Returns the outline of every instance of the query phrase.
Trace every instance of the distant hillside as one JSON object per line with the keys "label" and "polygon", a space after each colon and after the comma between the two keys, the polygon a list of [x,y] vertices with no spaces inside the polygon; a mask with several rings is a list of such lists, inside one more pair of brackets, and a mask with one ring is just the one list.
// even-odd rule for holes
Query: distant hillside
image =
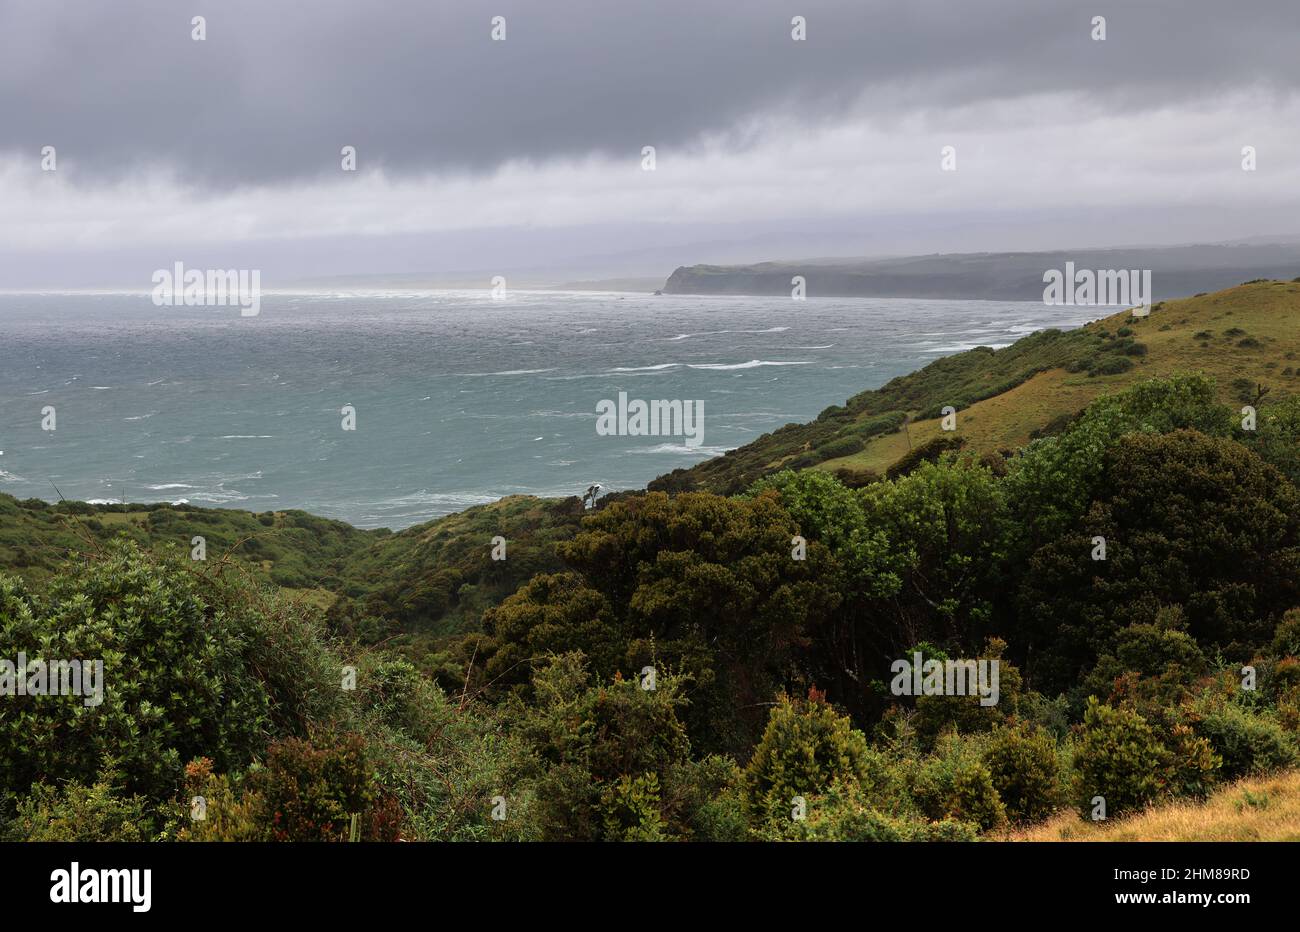
{"label": "distant hillside", "polygon": [[[998,351],[981,347],[937,360],[924,368],[826,409],[810,424],[790,424],[722,456],[653,480],[650,489],[738,492],[762,476],[783,468],[816,466],[860,483],[918,456],[935,456],[941,447],[960,445],[980,453],[1013,450],[1074,415],[1100,394],[1115,391],[1139,379],[1199,370],[1216,378],[1223,400],[1242,403],[1254,399],[1258,384],[1270,389],[1270,399],[1300,392],[1300,282],[1266,281],[1241,285],[1218,293],[1159,303],[1148,318],[1134,318],[1125,310],[1069,332],[1040,331]],[[939,411],[948,404],[957,409],[958,430],[942,432]]]}
{"label": "distant hillside", "polygon": [[[481,609],[498,602],[535,574],[559,568],[553,543],[574,535],[584,509],[580,500],[512,496],[393,533],[386,530],[364,530],[299,511],[253,512],[165,504],[90,505],[78,502],[48,503],[0,494],[0,569],[18,574],[39,588],[72,553],[94,552],[121,534],[149,549],[173,548],[188,555],[194,536],[204,537],[208,565],[225,560],[232,569],[327,609],[337,629],[370,640],[401,634],[445,634],[476,627]],[[499,535],[507,540],[507,560],[491,559],[492,538]]]}
{"label": "distant hillside", "polygon": [[1252,244],[1037,252],[952,254],[869,260],[827,259],[770,262],[751,265],[699,265],[678,267],[661,289],[668,294],[790,295],[792,276],[804,276],[808,296],[906,297],[940,299],[1042,300],[1044,271],[1063,268],[1071,260],[1078,269],[1151,269],[1155,301],[1217,290],[1255,278],[1291,278],[1300,273],[1300,245],[1256,245]]}

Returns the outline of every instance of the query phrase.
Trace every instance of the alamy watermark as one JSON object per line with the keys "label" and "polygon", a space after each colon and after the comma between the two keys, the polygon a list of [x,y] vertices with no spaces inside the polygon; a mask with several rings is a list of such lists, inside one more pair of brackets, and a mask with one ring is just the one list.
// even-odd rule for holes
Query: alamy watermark
{"label": "alamy watermark", "polygon": [[1086,305],[1139,307],[1149,309],[1152,296],[1152,273],[1150,269],[1104,270],[1076,269],[1074,261],[1068,261],[1064,270],[1050,269],[1044,272],[1042,279],[1046,286],[1043,292],[1044,303],[1048,305]]}
{"label": "alamy watermark", "polygon": [[151,907],[151,869],[109,869],[81,868],[79,862],[73,860],[68,869],[56,869],[50,874],[51,886],[49,897],[51,902],[65,904],[90,903],[117,903],[130,904],[133,911],[139,913],[148,912]]}
{"label": "alamy watermark", "polygon": [[916,651],[911,660],[901,659],[893,662],[890,669],[894,676],[889,687],[894,696],[978,696],[981,706],[995,706],[999,699],[999,661],[995,659],[924,660],[922,652]]}
{"label": "alamy watermark", "polygon": [[617,402],[604,398],[596,404],[596,432],[600,436],[681,436],[688,448],[695,449],[703,443],[703,400],[629,400],[626,392],[620,392]]}
{"label": "alamy watermark", "polygon": [[232,269],[228,270],[213,270],[185,269],[182,262],[176,261],[172,269],[159,269],[153,273],[152,300],[155,306],[238,306],[245,317],[257,316],[260,312],[261,300],[261,270]]}
{"label": "alamy watermark", "polygon": [[86,707],[96,707],[102,703],[104,695],[104,662],[101,658],[89,661],[78,660],[55,660],[29,659],[24,652],[19,652],[16,662],[6,658],[0,660],[0,696],[82,696]]}

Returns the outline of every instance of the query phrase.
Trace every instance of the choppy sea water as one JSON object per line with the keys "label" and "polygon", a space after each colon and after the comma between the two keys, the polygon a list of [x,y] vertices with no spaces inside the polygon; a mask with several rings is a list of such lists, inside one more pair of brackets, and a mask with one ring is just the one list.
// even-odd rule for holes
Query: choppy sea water
{"label": "choppy sea water", "polygon": [[[944,356],[980,345],[1000,347],[1042,327],[1072,328],[1098,315],[1095,308],[984,301],[655,296],[605,293],[514,292],[496,301],[485,292],[446,292],[263,296],[260,316],[241,317],[237,308],[158,308],[143,294],[0,294],[0,491],[18,496],[96,501],[170,501],[257,511],[298,508],[365,527],[403,527],[510,494],[579,495],[594,481],[608,489],[639,488],[658,475],[723,452]],[[596,404],[623,391],[632,399],[701,400],[704,414],[703,444],[693,450],[679,437],[597,436]],[[342,406],[356,410],[356,431],[342,430]],[[56,430],[42,430],[44,407],[54,407]]]}

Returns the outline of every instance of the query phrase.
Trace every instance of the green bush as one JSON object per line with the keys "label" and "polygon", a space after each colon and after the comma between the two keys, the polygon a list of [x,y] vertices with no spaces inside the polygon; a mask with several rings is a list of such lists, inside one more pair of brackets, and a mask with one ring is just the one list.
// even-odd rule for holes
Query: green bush
{"label": "green bush", "polygon": [[1276,627],[1271,647],[1272,655],[1279,658],[1284,657],[1300,657],[1300,609],[1291,609],[1284,613]]}
{"label": "green bush", "polygon": [[933,822],[914,814],[892,814],[877,808],[873,796],[851,781],[836,781],[825,792],[806,799],[804,819],[795,819],[788,809],[783,819],[774,819],[757,826],[754,837],[767,841],[891,842],[977,841],[979,826],[949,818]]}
{"label": "green bush", "polygon": [[984,762],[990,773],[993,786],[1004,805],[1010,822],[1020,824],[1043,820],[1061,803],[1061,778],[1055,742],[1047,732],[1021,727],[1003,727],[994,731],[983,753]]}
{"label": "green bush", "polygon": [[808,798],[825,791],[837,780],[854,783],[869,779],[869,750],[864,736],[853,728],[848,718],[836,712],[825,700],[824,696],[814,692],[805,700],[793,700],[783,695],[770,713],[768,725],[746,769],[744,786],[752,824],[788,819],[794,796]]}
{"label": "green bush", "polygon": [[1082,813],[1087,818],[1093,810],[1092,797],[1101,796],[1105,799],[1108,818],[1139,811],[1157,799],[1163,788],[1162,774],[1167,762],[1165,749],[1146,720],[1135,711],[1107,706],[1090,697],[1075,748],[1076,788]]}
{"label": "green bush", "polygon": [[125,790],[158,801],[169,799],[180,784],[184,762],[201,755],[211,757],[221,770],[243,767],[264,749],[268,733],[297,731],[338,703],[338,665],[320,643],[318,631],[301,611],[222,578],[205,576],[180,563],[156,561],[132,544],[118,543],[53,582],[46,598],[35,598],[14,580],[0,576],[0,644],[29,657],[103,662],[103,702],[89,707],[82,696],[29,696],[0,702],[0,790],[23,791],[36,780],[93,780],[110,760]]}
{"label": "green bush", "polygon": [[137,795],[127,796],[115,790],[106,779],[88,786],[73,781],[57,788],[44,784],[33,786],[30,795],[18,803],[16,816],[0,833],[0,839],[8,841],[71,842],[140,842],[153,840],[156,836],[155,819],[145,798]]}
{"label": "green bush", "polygon": [[662,841],[670,839],[661,816],[661,802],[658,776],[653,771],[635,776],[623,775],[603,790],[600,804],[603,815],[605,839],[621,841]]}
{"label": "green bush", "polygon": [[833,440],[815,449],[813,453],[819,461],[828,460],[852,455],[862,450],[866,444],[860,436],[848,436]]}
{"label": "green bush", "polygon": [[250,780],[251,789],[262,798],[265,823],[275,841],[344,841],[349,837],[352,813],[360,816],[368,809],[374,797],[363,741],[353,734],[321,748],[301,739],[291,738],[272,744],[264,768],[255,772]]}
{"label": "green bush", "polygon": [[749,835],[742,771],[732,758],[721,755],[709,755],[700,760],[683,762],[669,770],[665,778],[664,795],[666,808],[684,813],[681,834],[693,840],[728,842],[745,841]]}
{"label": "green bush", "polygon": [[942,740],[936,754],[923,762],[912,778],[912,793],[920,810],[933,821],[952,820],[976,824],[981,830],[989,830],[1007,822],[1007,811],[995,787],[991,770],[981,758],[977,748],[969,741],[951,737]]}
{"label": "green bush", "polygon": [[1104,356],[1095,360],[1088,368],[1088,377],[1119,374],[1126,372],[1134,367],[1134,363],[1126,356]]}
{"label": "green bush", "polygon": [[703,772],[690,766],[690,744],[676,711],[683,706],[678,678],[661,671],[654,690],[643,689],[640,682],[616,677],[606,685],[593,685],[580,653],[556,656],[534,674],[532,697],[511,696],[505,718],[523,745],[501,777],[510,790],[508,796],[530,798],[527,835],[544,840],[615,840],[646,837],[678,837],[687,833],[703,794],[729,779],[725,772]]}
{"label": "green bush", "polygon": [[1206,738],[1223,761],[1222,774],[1226,780],[1272,772],[1296,764],[1297,754],[1293,740],[1270,713],[1264,710],[1250,711],[1232,702],[1218,703],[1203,711],[1195,726],[1197,733]]}
{"label": "green bush", "polygon": [[1204,799],[1219,781],[1222,758],[1215,753],[1208,739],[1197,735],[1189,725],[1179,723],[1171,725],[1166,743],[1168,752],[1168,792],[1174,796]]}

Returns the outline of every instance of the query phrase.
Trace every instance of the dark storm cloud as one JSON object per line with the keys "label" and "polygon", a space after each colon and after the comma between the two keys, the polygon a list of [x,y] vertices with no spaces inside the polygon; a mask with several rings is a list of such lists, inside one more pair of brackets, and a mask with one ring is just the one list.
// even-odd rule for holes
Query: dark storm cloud
{"label": "dark storm cloud", "polygon": [[[48,144],[81,177],[113,178],[151,166],[173,167],[189,180],[215,185],[281,181],[337,171],[340,146],[357,145],[363,169],[380,163],[392,172],[488,170],[506,160],[619,152],[634,160],[645,143],[667,148],[728,132],[740,146],[747,118],[770,115],[807,123],[836,119],[865,94],[866,112],[885,122],[894,115],[1041,92],[1080,91],[1093,101],[1131,110],[1172,105],[1261,82],[1289,95],[1300,83],[1300,5],[1293,1],[1224,3],[1220,0],[986,0],[898,0],[892,3],[813,0],[253,0],[0,0],[0,149],[36,156]],[[808,17],[808,42],[790,41],[790,18]],[[489,19],[507,17],[508,41],[489,41]],[[1107,16],[1107,42],[1089,40],[1092,16]],[[207,17],[207,42],[190,41],[190,18]]]}

